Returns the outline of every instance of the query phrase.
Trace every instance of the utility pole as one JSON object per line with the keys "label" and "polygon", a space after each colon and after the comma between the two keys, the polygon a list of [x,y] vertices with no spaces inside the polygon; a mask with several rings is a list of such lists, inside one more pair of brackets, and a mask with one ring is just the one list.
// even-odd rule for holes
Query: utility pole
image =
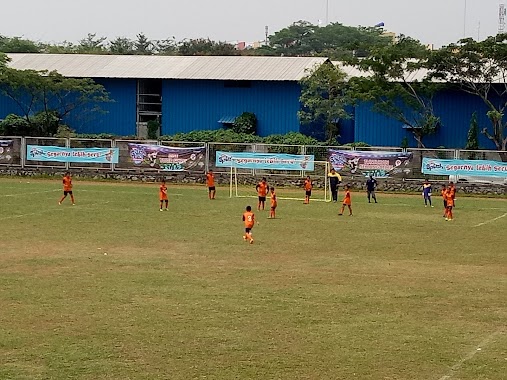
{"label": "utility pole", "polygon": [[326,26],[329,24],[329,0],[326,0]]}
{"label": "utility pole", "polygon": [[502,34],[505,33],[506,21],[506,7],[504,2],[502,0],[499,5],[499,10],[498,29],[498,34]]}

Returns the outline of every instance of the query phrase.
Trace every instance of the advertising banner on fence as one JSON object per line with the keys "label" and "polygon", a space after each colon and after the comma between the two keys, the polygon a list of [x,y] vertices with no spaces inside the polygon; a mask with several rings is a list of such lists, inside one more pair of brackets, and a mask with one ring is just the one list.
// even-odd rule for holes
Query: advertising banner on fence
{"label": "advertising banner on fence", "polygon": [[425,174],[442,175],[480,176],[507,178],[507,163],[503,162],[484,160],[453,160],[443,159],[423,158],[421,171]]}
{"label": "advertising banner on fence", "polygon": [[77,163],[118,163],[119,153],[118,148],[72,148],[49,146],[27,145],[27,160],[36,161],[51,161]]}
{"label": "advertising banner on fence", "polygon": [[216,167],[232,167],[250,169],[269,169],[273,170],[304,171],[314,171],[314,155],[308,155],[275,154],[265,153],[232,152],[216,151]]}
{"label": "advertising banner on fence", "polygon": [[329,162],[334,169],[343,173],[347,173],[368,176],[373,176],[377,178],[384,178],[396,175],[411,173],[410,163],[413,157],[412,153],[374,151],[359,151],[337,150],[329,149]]}
{"label": "advertising banner on fence", "polygon": [[130,159],[133,165],[141,167],[149,167],[164,171],[184,171],[194,169],[204,170],[205,162],[205,146],[193,147],[174,147],[158,145],[130,143],[128,145]]}
{"label": "advertising banner on fence", "polygon": [[12,162],[13,158],[13,140],[0,140],[0,164],[8,164]]}

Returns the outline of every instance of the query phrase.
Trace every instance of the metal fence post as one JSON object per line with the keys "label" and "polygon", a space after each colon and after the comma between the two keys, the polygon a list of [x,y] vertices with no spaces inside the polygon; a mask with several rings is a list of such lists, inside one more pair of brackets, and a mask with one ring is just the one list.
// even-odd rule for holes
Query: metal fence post
{"label": "metal fence post", "polygon": [[[70,148],[71,146],[70,142],[70,138],[65,138],[66,142],[65,144],[66,148]],[[68,162],[66,162],[65,165],[65,170],[68,171],[70,167],[70,163]]]}
{"label": "metal fence post", "polygon": [[25,169],[26,153],[26,139],[23,135],[23,137],[21,137],[20,157],[20,160],[21,166],[24,170]]}
{"label": "metal fence post", "polygon": [[209,171],[209,166],[210,150],[210,144],[207,142],[204,143],[205,149],[205,172],[208,173]]}
{"label": "metal fence post", "polygon": [[[115,139],[111,139],[110,141],[110,145],[112,149],[116,148],[116,141]],[[111,172],[114,172],[115,170],[115,164],[112,160],[110,168]],[[119,159],[119,155],[118,153],[118,157]]]}

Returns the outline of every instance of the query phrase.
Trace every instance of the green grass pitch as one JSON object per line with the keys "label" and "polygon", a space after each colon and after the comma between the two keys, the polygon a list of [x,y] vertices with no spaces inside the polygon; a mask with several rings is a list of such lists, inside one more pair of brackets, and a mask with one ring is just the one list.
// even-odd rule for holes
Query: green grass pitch
{"label": "green grass pitch", "polygon": [[[67,199],[60,207],[61,181],[0,178],[0,379],[351,379],[464,380],[507,379],[507,199],[458,198],[454,222],[444,222],[440,197],[434,196],[435,208],[425,208],[421,196],[378,194],[379,204],[368,204],[364,193],[352,192],[354,217],[338,216],[338,204],[320,202],[302,203],[303,191],[279,189],[277,219],[267,220],[269,211],[257,212],[253,246],[244,242],[241,215],[248,203],[256,209],[256,198],[229,198],[227,188],[218,188],[216,201],[208,201],[205,187],[186,187],[169,184],[169,212],[158,212],[158,184],[91,183],[74,180],[75,206]],[[282,199],[300,196],[302,201]]]}

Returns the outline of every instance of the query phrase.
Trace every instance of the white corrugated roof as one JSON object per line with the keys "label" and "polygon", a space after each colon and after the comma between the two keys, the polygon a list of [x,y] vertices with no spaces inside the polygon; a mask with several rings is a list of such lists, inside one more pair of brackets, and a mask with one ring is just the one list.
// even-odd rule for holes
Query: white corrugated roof
{"label": "white corrugated roof", "polygon": [[111,55],[57,54],[25,54],[13,53],[8,55],[11,60],[10,67],[20,70],[26,69],[56,71],[65,76],[70,77],[109,78],[141,78],[174,79],[249,80],[274,81],[298,81],[307,75],[308,71],[325,62],[328,58],[312,57],[256,57],[234,56],[143,56]]}
{"label": "white corrugated roof", "polygon": [[[355,66],[347,65],[340,61],[333,61],[332,63],[346,74],[347,78],[358,77],[368,77],[372,76],[372,72],[363,71],[359,69]],[[419,69],[415,71],[410,72],[405,75],[405,80],[408,82],[419,82],[425,79],[428,75],[429,71],[426,69]]]}

